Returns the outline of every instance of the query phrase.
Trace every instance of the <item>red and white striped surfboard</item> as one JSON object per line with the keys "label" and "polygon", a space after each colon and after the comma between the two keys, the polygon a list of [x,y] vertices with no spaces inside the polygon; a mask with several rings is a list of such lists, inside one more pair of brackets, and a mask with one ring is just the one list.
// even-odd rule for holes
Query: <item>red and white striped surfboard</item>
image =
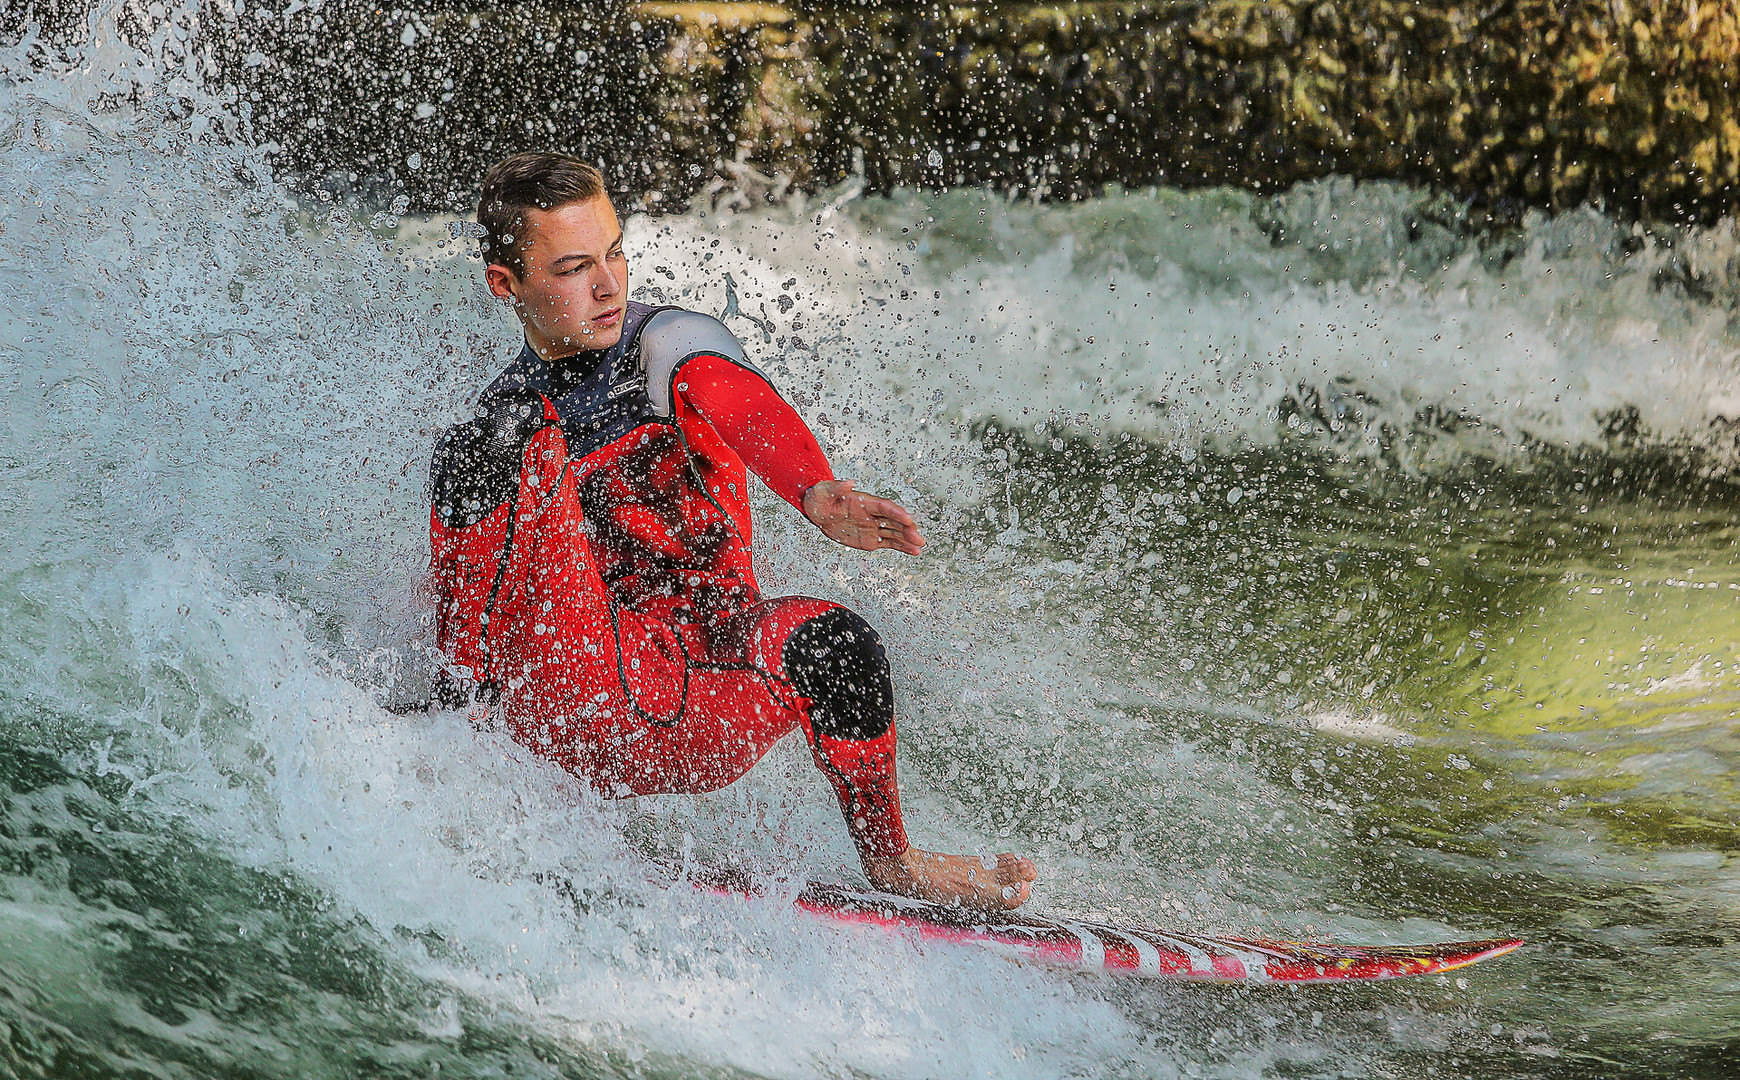
{"label": "red and white striped surfboard", "polygon": [[[922,940],[987,947],[1013,957],[1074,970],[1112,975],[1229,983],[1294,983],[1375,980],[1445,972],[1508,953],[1525,943],[1519,938],[1506,938],[1400,946],[1367,946],[1267,940],[1175,932],[1083,920],[1067,920],[1013,912],[987,913],[811,881],[795,898],[795,906],[830,921],[915,935]],[[718,892],[748,893],[742,881],[727,878],[695,883]]]}

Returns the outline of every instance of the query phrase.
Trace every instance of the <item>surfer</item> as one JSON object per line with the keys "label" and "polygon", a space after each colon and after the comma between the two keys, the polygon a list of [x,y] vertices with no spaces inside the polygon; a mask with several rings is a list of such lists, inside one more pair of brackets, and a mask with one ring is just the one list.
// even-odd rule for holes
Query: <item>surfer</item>
{"label": "surfer", "polygon": [[867,878],[884,892],[987,909],[1014,908],[1026,900],[1037,871],[1029,860],[1009,853],[987,860],[920,850],[907,840],[900,809],[891,672],[881,639],[865,620],[842,605],[804,597],[763,597],[753,572],[746,466],[830,538],[851,548],[918,554],[925,540],[908,511],[834,476],[813,434],[720,321],[701,313],[629,302],[621,226],[597,169],[566,155],[532,152],[502,160],[484,179],[479,210],[486,284],[514,310],[524,330],[525,349],[483,392],[475,417],[444,434],[433,461],[431,527],[438,645],[481,704],[495,707],[513,738],[611,796],[712,791],[739,779],[779,738],[799,728],[837,797]]}

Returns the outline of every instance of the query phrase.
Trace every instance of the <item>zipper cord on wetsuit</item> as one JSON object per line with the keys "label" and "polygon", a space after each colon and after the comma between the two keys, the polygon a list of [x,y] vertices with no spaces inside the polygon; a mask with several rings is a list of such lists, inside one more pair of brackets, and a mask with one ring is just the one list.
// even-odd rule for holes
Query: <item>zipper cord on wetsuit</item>
{"label": "zipper cord on wetsuit", "polygon": [[708,488],[704,478],[701,474],[680,424],[674,417],[671,423],[684,453],[686,466],[697,487],[708,501],[719,511],[727,527],[740,543],[742,539],[735,518],[722,505]]}
{"label": "zipper cord on wetsuit", "polygon": [[[692,660],[680,630],[672,633],[683,659],[683,676],[678,708],[672,719],[663,721],[641,707],[627,680],[621,638],[618,605],[611,598],[607,585],[607,606],[611,619],[616,646],[619,681],[634,712],[641,720],[663,727],[675,726],[685,715],[693,670],[738,670],[740,665],[700,665]],[[712,494],[700,472],[680,423],[674,417],[669,422],[679,441],[689,474],[702,494],[718,511],[728,530],[741,542],[741,535],[734,518]],[[766,675],[753,665],[741,665],[758,674],[766,681]]]}

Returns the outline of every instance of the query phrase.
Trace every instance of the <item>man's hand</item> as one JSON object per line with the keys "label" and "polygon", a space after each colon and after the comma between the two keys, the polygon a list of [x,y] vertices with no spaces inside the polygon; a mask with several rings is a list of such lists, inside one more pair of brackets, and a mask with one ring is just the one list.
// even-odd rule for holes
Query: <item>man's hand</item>
{"label": "man's hand", "polygon": [[811,486],[803,497],[803,512],[825,535],[844,545],[863,550],[892,549],[915,555],[925,543],[911,515],[895,502],[855,491],[852,480],[828,480]]}

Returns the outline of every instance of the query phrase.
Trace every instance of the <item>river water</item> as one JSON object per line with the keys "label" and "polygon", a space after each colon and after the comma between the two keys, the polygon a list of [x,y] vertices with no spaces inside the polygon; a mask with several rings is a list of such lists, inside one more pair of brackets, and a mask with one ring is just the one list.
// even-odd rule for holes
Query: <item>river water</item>
{"label": "river water", "polygon": [[1733,426],[1740,417],[1740,250],[1734,227],[1644,230],[1585,211],[1480,234],[1442,197],[1404,187],[1325,180],[1276,197],[1161,189],[1041,207],[977,193],[861,198],[848,188],[773,210],[627,221],[635,295],[721,314],[811,420],[842,474],[908,502],[931,539],[922,559],[843,552],[760,492],[763,585],[848,601],[885,632],[896,664],[909,822],[922,845],[1030,853],[1042,867],[1036,909],[1198,928],[1394,942],[1517,933],[1526,950],[1459,975],[1364,987],[1232,989],[1105,981],[813,923],[777,901],[732,901],[660,888],[646,854],[739,863],[771,883],[854,874],[838,816],[799,746],[784,743],[744,781],[716,795],[608,803],[458,715],[388,712],[424,692],[430,665],[424,482],[431,445],[517,345],[448,222],[287,192],[237,121],[172,59],[140,57],[109,41],[56,68],[7,52],[0,81],[0,485],[0,1069],[23,1076],[1732,1077],[1740,1052],[1740,586]]}

